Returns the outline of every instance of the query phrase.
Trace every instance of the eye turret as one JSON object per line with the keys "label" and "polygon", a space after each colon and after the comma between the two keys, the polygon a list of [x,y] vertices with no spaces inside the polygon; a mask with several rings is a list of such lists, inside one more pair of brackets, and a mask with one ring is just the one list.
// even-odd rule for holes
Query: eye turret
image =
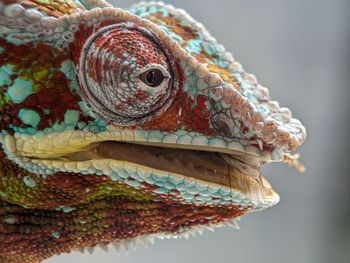
{"label": "eye turret", "polygon": [[119,125],[132,125],[136,123],[143,122],[159,112],[164,110],[169,106],[179,87],[179,79],[175,60],[167,47],[156,35],[145,28],[129,23],[119,23],[104,27],[94,33],[87,39],[80,57],[79,79],[82,85],[86,101],[92,110],[107,120]]}

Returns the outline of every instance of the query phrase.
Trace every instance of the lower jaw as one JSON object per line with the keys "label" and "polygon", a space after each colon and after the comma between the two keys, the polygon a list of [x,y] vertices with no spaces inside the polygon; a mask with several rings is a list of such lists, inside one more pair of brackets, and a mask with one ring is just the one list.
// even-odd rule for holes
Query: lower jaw
{"label": "lower jaw", "polygon": [[[133,165],[137,170],[141,170],[146,167],[153,170],[155,174],[160,174],[160,177],[175,177],[174,180],[181,180],[181,178],[194,184],[199,186],[199,188],[208,187],[221,188],[222,192],[230,191],[233,195],[237,194],[238,199],[241,198],[245,199],[246,206],[255,206],[259,209],[264,206],[271,206],[267,203],[271,202],[271,205],[278,202],[278,196],[273,190],[268,182],[260,176],[251,176],[247,173],[245,173],[229,164],[220,153],[183,149],[165,148],[147,145],[133,144],[108,141],[103,142],[90,145],[88,150],[65,156],[69,160],[74,161],[95,160],[95,161],[108,159],[120,162],[126,162]],[[258,163],[257,159],[253,159],[251,163]],[[227,202],[215,204],[227,204]],[[230,158],[230,155],[224,154]]]}
{"label": "lower jaw", "polygon": [[[145,192],[115,181],[104,175],[86,174],[67,172],[55,173],[45,178],[20,168],[8,160],[0,153],[0,167],[5,169],[0,169],[1,177],[0,186],[3,191],[8,192],[7,196],[0,196],[0,206],[1,216],[5,219],[0,228],[0,261],[9,262],[39,262],[54,255],[65,253],[82,248],[104,245],[130,239],[154,235],[161,237],[165,235],[172,236],[177,236],[189,229],[194,229],[209,225],[216,226],[242,215],[251,209],[250,207],[242,208],[234,204],[213,206],[188,204],[179,201],[169,200],[159,195]],[[34,187],[22,183],[29,177],[37,183]],[[21,186],[17,192],[12,191],[7,182],[11,182],[11,185]]]}

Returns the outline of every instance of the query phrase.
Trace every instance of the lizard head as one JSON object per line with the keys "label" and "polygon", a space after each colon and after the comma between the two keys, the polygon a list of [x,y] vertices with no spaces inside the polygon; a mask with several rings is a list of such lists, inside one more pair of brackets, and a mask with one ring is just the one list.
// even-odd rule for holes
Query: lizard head
{"label": "lizard head", "polygon": [[[305,129],[298,120],[293,118],[290,111],[269,98],[268,90],[259,84],[254,76],[245,72],[242,67],[202,26],[183,11],[163,4],[139,4],[127,11],[112,7],[101,1],[98,8],[83,12],[76,5],[76,14],[55,18],[39,6],[28,25],[14,27],[10,15],[15,16],[22,5],[2,7],[0,23],[8,29],[1,37],[0,66],[3,88],[1,93],[1,141],[3,145],[3,160],[0,164],[0,174],[6,179],[0,186],[2,205],[14,204],[20,209],[46,213],[48,218],[63,217],[64,224],[55,224],[55,219],[49,222],[50,227],[32,247],[15,249],[13,244],[5,246],[0,255],[10,256],[12,251],[32,256],[33,261],[76,248],[154,234],[175,236],[208,224],[219,225],[236,218],[248,211],[259,210],[276,204],[280,198],[260,173],[260,165],[274,161],[293,160],[289,153],[297,148],[305,139]],[[18,222],[20,217],[13,212],[6,219],[9,225]],[[11,182],[20,187],[12,192]],[[50,250],[43,248],[50,241]]]}

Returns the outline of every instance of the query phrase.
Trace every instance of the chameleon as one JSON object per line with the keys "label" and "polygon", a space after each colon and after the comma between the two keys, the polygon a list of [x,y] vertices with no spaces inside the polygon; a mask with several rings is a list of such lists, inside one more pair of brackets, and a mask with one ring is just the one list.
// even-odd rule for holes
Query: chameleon
{"label": "chameleon", "polygon": [[280,197],[260,172],[261,165],[274,162],[284,162],[303,171],[303,166],[292,153],[305,141],[306,131],[301,122],[292,116],[291,111],[270,98],[268,89],[260,84],[254,75],[246,72],[240,63],[216,41],[204,27],[183,10],[163,3],[150,2],[137,4],[127,9],[116,8],[103,0],[0,0],[0,262],[40,262],[53,256],[77,250],[91,252],[96,245],[104,248],[151,241],[155,238],[183,237],[211,228],[227,225],[236,226],[236,221],[246,213],[265,209],[278,203]]}

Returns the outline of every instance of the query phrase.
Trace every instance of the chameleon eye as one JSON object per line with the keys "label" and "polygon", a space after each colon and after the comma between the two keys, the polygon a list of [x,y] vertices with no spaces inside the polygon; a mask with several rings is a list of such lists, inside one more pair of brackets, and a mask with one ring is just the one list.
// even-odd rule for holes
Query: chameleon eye
{"label": "chameleon eye", "polygon": [[163,81],[164,80],[164,76],[161,70],[157,69],[151,69],[141,74],[140,77],[141,81],[142,81],[146,84],[151,87],[156,87],[160,85]]}
{"label": "chameleon eye", "polygon": [[79,78],[82,85],[86,101],[90,108],[101,117],[118,125],[130,125],[146,121],[167,108],[171,103],[179,87],[179,75],[177,63],[170,50],[160,38],[148,29],[144,28],[132,23],[120,23],[103,27],[92,34],[86,41],[80,57]]}

